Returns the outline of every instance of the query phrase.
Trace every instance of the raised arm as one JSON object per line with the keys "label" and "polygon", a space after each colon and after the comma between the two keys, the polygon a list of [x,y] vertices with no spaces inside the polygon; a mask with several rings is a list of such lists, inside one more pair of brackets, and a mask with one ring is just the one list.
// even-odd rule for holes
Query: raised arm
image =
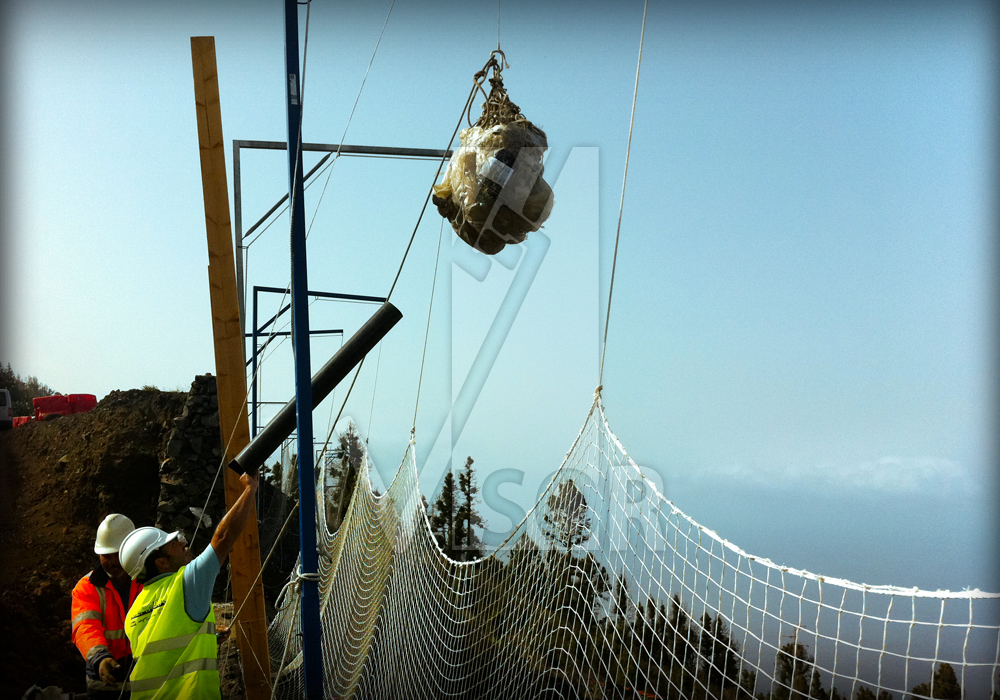
{"label": "raised arm", "polygon": [[239,478],[244,487],[244,491],[218,524],[214,533],[211,544],[221,564],[225,562],[236,541],[240,536],[247,522],[254,503],[253,499],[258,486],[258,474],[255,470],[253,473],[245,473]]}

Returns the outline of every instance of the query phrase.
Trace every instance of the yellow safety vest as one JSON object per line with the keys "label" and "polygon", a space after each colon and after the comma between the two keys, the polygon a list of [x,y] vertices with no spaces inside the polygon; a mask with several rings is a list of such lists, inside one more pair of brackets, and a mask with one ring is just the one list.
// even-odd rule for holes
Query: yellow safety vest
{"label": "yellow safety vest", "polygon": [[183,566],[179,571],[146,585],[133,604],[127,617],[125,627],[135,660],[130,679],[132,700],[165,700],[169,698],[221,698],[221,694],[217,660],[217,647],[214,609],[203,622],[192,620],[184,608]]}

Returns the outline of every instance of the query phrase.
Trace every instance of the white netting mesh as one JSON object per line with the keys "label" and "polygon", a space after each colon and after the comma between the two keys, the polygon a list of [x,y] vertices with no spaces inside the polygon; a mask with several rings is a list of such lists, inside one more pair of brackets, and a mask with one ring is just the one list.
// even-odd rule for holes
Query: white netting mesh
{"label": "white netting mesh", "polygon": [[[564,462],[540,499],[503,545],[485,559],[467,563],[448,560],[436,543],[420,500],[412,441],[393,483],[383,496],[374,496],[365,454],[354,499],[338,532],[328,533],[325,508],[318,507],[325,693],[329,698],[722,698],[900,700],[907,698],[1000,698],[1000,596],[973,591],[951,592],[862,585],[784,567],[750,555],[692,520],[668,501],[643,476],[608,427],[599,397]],[[286,588],[269,632],[277,698],[304,698],[298,595],[294,582]]]}

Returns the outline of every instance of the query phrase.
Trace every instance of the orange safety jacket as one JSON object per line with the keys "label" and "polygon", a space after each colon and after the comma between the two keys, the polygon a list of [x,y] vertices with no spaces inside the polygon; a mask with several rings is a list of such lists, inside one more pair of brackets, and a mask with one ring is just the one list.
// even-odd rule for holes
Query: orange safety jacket
{"label": "orange safety jacket", "polygon": [[128,605],[124,604],[103,568],[99,567],[78,582],[72,593],[72,640],[85,659],[90,661],[104,650],[108,651],[116,660],[131,655],[131,648],[124,629],[124,622],[128,610],[143,586],[136,581],[131,582]]}

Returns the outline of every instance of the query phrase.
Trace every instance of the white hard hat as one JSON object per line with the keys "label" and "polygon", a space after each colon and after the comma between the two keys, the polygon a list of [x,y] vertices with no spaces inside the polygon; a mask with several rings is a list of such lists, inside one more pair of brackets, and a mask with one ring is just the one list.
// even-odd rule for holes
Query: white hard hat
{"label": "white hard hat", "polygon": [[119,557],[121,565],[130,578],[134,579],[142,572],[148,555],[178,537],[180,532],[168,533],[154,527],[141,527],[130,533],[122,543]]}
{"label": "white hard hat", "polygon": [[135,529],[133,521],[126,516],[117,513],[109,515],[103,520],[98,529],[94,549],[96,554],[110,554],[118,552],[123,541],[127,535]]}

